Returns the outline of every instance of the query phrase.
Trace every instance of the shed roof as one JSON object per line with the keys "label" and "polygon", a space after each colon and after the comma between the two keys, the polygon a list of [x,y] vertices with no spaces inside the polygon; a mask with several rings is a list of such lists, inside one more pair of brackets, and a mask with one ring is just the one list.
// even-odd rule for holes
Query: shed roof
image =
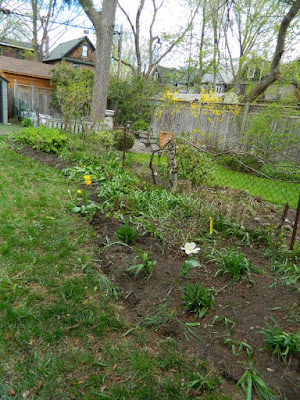
{"label": "shed roof", "polygon": [[71,40],[60,44],[55,48],[51,51],[48,57],[43,60],[46,62],[61,59],[68,55],[68,54],[82,42],[86,40],[89,42],[93,49],[94,50],[96,49],[87,36],[85,36],[80,38]]}
{"label": "shed roof", "polygon": [[50,72],[53,68],[53,66],[31,61],[8,57],[0,56],[0,71],[9,72],[18,74],[39,77],[50,79]]}

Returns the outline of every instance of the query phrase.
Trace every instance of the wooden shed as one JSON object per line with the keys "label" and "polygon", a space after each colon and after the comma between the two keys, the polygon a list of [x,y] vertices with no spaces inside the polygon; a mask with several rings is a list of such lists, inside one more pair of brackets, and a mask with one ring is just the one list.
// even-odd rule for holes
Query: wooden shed
{"label": "wooden shed", "polygon": [[8,84],[9,82],[4,78],[0,75],[0,123],[4,123],[7,124],[8,122]]}
{"label": "wooden shed", "polygon": [[21,102],[30,110],[37,110],[43,114],[48,114],[51,99],[50,86],[50,72],[53,68],[53,66],[26,60],[15,59],[8,57],[0,56],[0,74],[8,83],[8,118],[12,118],[14,115],[14,109],[15,105]]}

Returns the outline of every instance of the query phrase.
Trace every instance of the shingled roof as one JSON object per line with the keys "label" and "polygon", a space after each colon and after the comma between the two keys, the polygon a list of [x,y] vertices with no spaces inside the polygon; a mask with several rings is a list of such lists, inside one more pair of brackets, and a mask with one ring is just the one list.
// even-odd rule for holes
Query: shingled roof
{"label": "shingled roof", "polygon": [[34,51],[33,44],[29,42],[19,41],[14,39],[6,38],[2,38],[1,42],[0,43],[1,46],[14,47],[23,49],[28,50]]}
{"label": "shingled roof", "polygon": [[25,60],[2,56],[0,56],[0,71],[10,72],[18,74],[33,76],[45,78],[51,78],[50,73],[54,66],[41,63]]}
{"label": "shingled roof", "polygon": [[52,61],[54,60],[58,60],[64,58],[75,48],[81,43],[86,40],[90,43],[95,52],[95,48],[87,36],[85,36],[80,38],[71,40],[60,44],[55,48],[51,51],[48,57],[44,59],[44,62]]}

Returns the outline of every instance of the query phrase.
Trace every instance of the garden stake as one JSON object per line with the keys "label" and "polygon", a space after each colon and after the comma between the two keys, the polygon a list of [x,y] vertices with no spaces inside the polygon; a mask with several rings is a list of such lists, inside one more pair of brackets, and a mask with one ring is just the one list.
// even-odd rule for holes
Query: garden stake
{"label": "garden stake", "polygon": [[125,163],[125,156],[126,140],[126,131],[127,127],[128,126],[124,127],[123,145],[123,161],[122,166],[124,169]]}
{"label": "garden stake", "polygon": [[213,232],[213,219],[214,218],[210,217],[210,232],[211,236]]}
{"label": "garden stake", "polygon": [[298,206],[297,209],[295,219],[293,231],[291,241],[290,248],[288,249],[293,250],[294,245],[297,231],[298,224],[299,220],[300,212],[300,192],[299,194]]}

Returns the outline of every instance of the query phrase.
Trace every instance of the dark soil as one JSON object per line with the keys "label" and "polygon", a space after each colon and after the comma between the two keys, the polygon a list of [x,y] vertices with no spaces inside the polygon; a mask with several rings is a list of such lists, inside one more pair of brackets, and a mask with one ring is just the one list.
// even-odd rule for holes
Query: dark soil
{"label": "dark soil", "polygon": [[[230,347],[224,345],[224,336],[226,332],[223,326],[212,326],[213,319],[216,315],[225,316],[236,323],[232,336],[235,340],[246,342],[253,347],[255,365],[271,387],[280,389],[290,400],[298,399],[297,386],[300,382],[300,355],[293,355],[287,364],[273,356],[269,350],[260,351],[263,346],[263,336],[256,332],[264,326],[264,321],[272,323],[270,316],[274,317],[285,331],[294,331],[298,328],[295,323],[286,320],[287,312],[283,309],[297,305],[299,300],[296,293],[288,291],[280,285],[275,288],[268,288],[274,282],[274,278],[260,274],[253,274],[253,282],[243,280],[239,282],[232,283],[229,278],[220,276],[214,277],[215,271],[214,267],[201,260],[202,268],[192,270],[188,277],[189,283],[198,282],[217,291],[215,309],[200,320],[201,325],[192,329],[199,338],[188,335],[182,323],[172,320],[155,328],[160,335],[174,337],[187,352],[196,354],[201,358],[208,358],[217,366],[224,378],[236,383],[246,369],[245,365],[239,364],[233,355]],[[152,260],[157,260],[152,278],[148,280],[141,272],[135,280],[134,274],[126,272],[127,268],[135,262],[133,260],[137,253],[134,247],[130,248],[119,245],[112,246],[102,252],[100,247],[101,268],[114,282],[121,290],[121,297],[125,306],[130,312],[132,323],[143,323],[144,318],[151,315],[165,303],[169,312],[175,309],[178,320],[190,323],[200,322],[195,316],[186,312],[183,306],[182,289],[188,281],[184,278],[180,278],[182,263],[186,258],[182,251],[175,251],[171,253],[162,255],[159,241],[150,236],[138,237],[135,244],[140,250],[150,252]],[[105,243],[107,237],[112,241],[116,240],[115,233],[119,225],[115,220],[109,219],[102,215],[97,215],[92,222],[99,235],[99,241]],[[246,247],[242,249],[255,265],[268,270],[268,264],[265,259],[261,258],[259,249],[247,249]],[[239,360],[247,363],[247,356],[240,355]]]}
{"label": "dark soil", "polygon": [[[240,342],[247,342],[254,349],[254,364],[269,386],[289,400],[299,399],[300,369],[300,354],[294,354],[286,362],[273,356],[270,350],[263,349],[263,336],[256,332],[265,326],[264,321],[272,323],[271,317],[276,319],[285,332],[295,332],[298,328],[296,321],[287,319],[289,309],[299,306],[299,297],[296,291],[289,291],[279,283],[276,287],[269,288],[276,278],[271,274],[269,262],[263,257],[264,250],[255,245],[245,246],[241,249],[254,265],[264,270],[267,274],[253,273],[253,282],[246,280],[234,282],[228,277],[219,275],[215,277],[215,266],[200,257],[202,268],[196,268],[189,273],[188,280],[180,277],[181,268],[186,256],[180,249],[166,250],[167,254],[162,254],[162,242],[148,234],[137,237],[135,245],[131,247],[113,245],[102,251],[108,237],[110,241],[116,241],[116,230],[120,226],[119,222],[104,215],[96,215],[91,223],[98,234],[101,269],[120,289],[120,300],[127,311],[132,324],[143,324],[145,318],[152,315],[164,306],[169,314],[172,310],[177,317],[148,329],[154,329],[162,337],[174,337],[186,352],[197,355],[201,359],[209,359],[233,387],[249,365],[246,353],[242,352],[238,358],[234,357],[230,346],[224,344],[225,327],[221,325],[212,325],[215,315],[224,316],[236,323],[231,337]],[[214,310],[209,311],[201,320],[186,311],[183,306],[182,289],[188,281],[190,283],[197,282],[216,290]],[[138,254],[134,246],[143,251],[151,254],[151,259],[157,261],[152,277],[148,280],[142,271],[135,280],[134,273],[125,271],[134,263],[134,257]],[[70,166],[53,155],[38,153],[31,149],[25,147],[21,154],[60,169]],[[187,332],[185,323],[196,323],[200,321],[200,326],[189,326],[193,333]],[[234,238],[228,240],[228,244],[235,245]],[[244,364],[236,362],[241,360]],[[94,186],[91,190],[96,191]]]}

